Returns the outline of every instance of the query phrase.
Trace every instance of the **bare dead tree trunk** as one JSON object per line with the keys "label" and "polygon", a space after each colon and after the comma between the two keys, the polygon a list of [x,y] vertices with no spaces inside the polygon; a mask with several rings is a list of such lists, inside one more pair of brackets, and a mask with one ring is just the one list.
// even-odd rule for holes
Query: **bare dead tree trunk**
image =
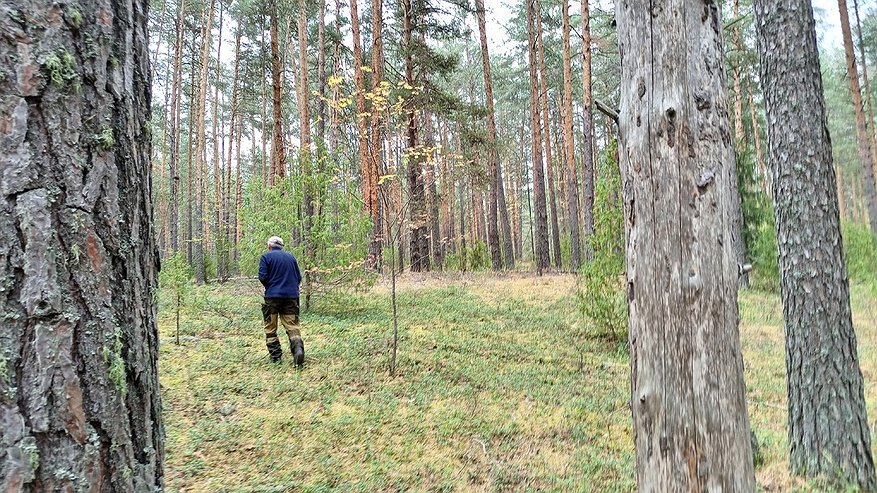
{"label": "bare dead tree trunk", "polygon": [[668,0],[657,8],[647,0],[620,0],[616,6],[622,74],[620,128],[622,142],[620,160],[623,166],[629,314],[629,336],[632,386],[631,401],[636,450],[636,477],[640,492],[685,491],[756,491],[738,331],[737,287],[738,267],[733,243],[726,240],[733,218],[735,160],[729,121],[719,5],[681,0]]}
{"label": "bare dead tree trunk", "polygon": [[[147,38],[147,1],[112,3],[79,0],[76,5],[82,20],[74,29],[62,20],[60,7],[50,0],[7,1],[27,23],[13,22],[5,14],[0,22],[0,57],[9,63],[0,68],[2,135],[0,146],[3,173],[0,242],[3,251],[0,266],[0,308],[5,315],[0,337],[0,451],[0,488],[4,491],[157,491],[163,487],[164,434],[157,367],[158,345],[155,302],[159,253],[154,235],[150,157],[151,82]],[[69,70],[59,80],[41,76],[42,53],[60,53],[69,58]]]}
{"label": "bare dead tree trunk", "polygon": [[[844,260],[835,180],[812,6],[806,0],[755,0],[757,38],[766,105],[781,288],[785,319],[790,465],[793,474],[813,477],[824,475],[842,487],[855,486],[865,491],[877,490],[863,387],[850,306],[848,281]],[[842,4],[841,16],[847,15]]]}

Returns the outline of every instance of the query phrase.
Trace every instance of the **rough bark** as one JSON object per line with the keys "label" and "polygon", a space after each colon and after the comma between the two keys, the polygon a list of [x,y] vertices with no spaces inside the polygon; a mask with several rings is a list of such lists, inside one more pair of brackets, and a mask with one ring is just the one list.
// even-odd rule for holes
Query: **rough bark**
{"label": "rough bark", "polygon": [[544,172],[542,157],[542,137],[540,113],[539,81],[537,72],[536,39],[533,0],[527,0],[528,43],[529,49],[528,53],[530,86],[530,116],[532,143],[533,181],[533,191],[535,206],[535,221],[533,238],[534,244],[534,252],[537,274],[541,275],[549,266],[549,244],[548,221],[546,207]]}
{"label": "rough bark", "polygon": [[[407,174],[407,180],[409,199],[410,223],[410,268],[412,272],[430,271],[428,219],[423,171],[423,159],[420,147],[419,132],[417,112],[408,103],[410,107],[406,107],[407,118],[406,139],[406,148],[408,165]],[[414,22],[411,0],[402,0],[403,26],[403,44],[405,56],[405,82],[412,87],[416,86],[412,45],[412,34]]]}
{"label": "rough bark", "polygon": [[282,62],[278,38],[278,16],[276,0],[272,0],[271,5],[269,33],[270,31],[270,44],[272,67],[271,83],[272,89],[272,103],[273,125],[271,160],[270,171],[268,177],[268,184],[273,187],[277,180],[285,177],[286,173],[285,155],[286,153],[283,132],[282,103]]}
{"label": "rough bark", "polygon": [[486,30],[484,0],[475,0],[477,21],[479,27],[483,72],[485,88],[485,99],[487,110],[488,187],[489,191],[487,229],[488,245],[490,252],[493,269],[499,271],[503,267],[499,237],[498,222],[498,188],[503,185],[498,179],[499,156],[497,150],[497,131],[496,127],[491,68],[489,57]]}
{"label": "rough bark", "polygon": [[590,239],[594,232],[594,219],[593,215],[594,203],[596,172],[594,156],[595,138],[593,119],[592,68],[590,17],[589,1],[583,0],[581,4],[583,43],[583,138],[583,186],[582,217],[583,221],[585,253],[589,261],[593,255],[590,246]]}
{"label": "rough bark", "polygon": [[735,252],[726,235],[732,224],[735,174],[733,145],[728,114],[719,8],[714,1],[669,0],[658,5],[646,0],[621,0],[616,6],[622,72],[620,133],[622,140],[620,161],[623,165],[629,314],[629,335],[632,391],[631,400],[636,450],[636,477],[640,492],[688,491],[754,492],[755,484],[738,330],[737,286],[738,270]]}
{"label": "rough bark", "polygon": [[872,160],[872,151],[863,108],[861,91],[851,32],[850,24],[846,0],[838,0],[841,24],[841,28],[844,44],[850,90],[856,118],[856,132],[859,157],[863,170],[863,175],[865,198],[867,204],[872,235],[877,236],[877,185],[874,174],[874,164]]}
{"label": "rough bark", "polygon": [[[2,205],[0,219],[0,310],[5,315],[0,337],[0,490],[5,491],[157,491],[163,487],[164,435],[157,368],[158,342],[155,305],[158,255],[153,226],[150,169],[150,130],[151,88],[147,32],[147,2],[78,1],[74,17],[70,6],[44,0],[10,0],[4,4],[4,12],[16,12],[26,23],[4,14],[0,23],[0,107],[0,158]],[[55,56],[62,69],[48,68],[43,56]]]}
{"label": "rough bark", "polygon": [[863,388],[849,301],[849,287],[843,256],[838,205],[812,7],[807,0],[756,0],[754,4],[767,118],[781,286],[785,322],[790,463],[793,474],[807,476],[825,475],[843,486],[855,485],[866,491],[877,491]]}
{"label": "rough bark", "polygon": [[[566,164],[567,168],[566,179],[567,207],[571,245],[571,268],[576,271],[581,265],[581,242],[579,220],[578,195],[578,182],[575,161],[575,149],[573,129],[572,79],[571,60],[570,37],[571,30],[569,14],[569,0],[562,0],[562,19],[563,67],[564,89],[562,109],[564,146]],[[588,0],[583,0],[586,4]]]}

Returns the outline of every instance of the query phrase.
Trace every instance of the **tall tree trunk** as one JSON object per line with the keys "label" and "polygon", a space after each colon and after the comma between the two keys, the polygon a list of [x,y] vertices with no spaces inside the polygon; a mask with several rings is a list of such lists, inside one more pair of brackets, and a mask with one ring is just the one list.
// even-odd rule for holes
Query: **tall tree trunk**
{"label": "tall tree trunk", "polygon": [[194,214],[195,218],[194,259],[196,283],[206,283],[206,271],[204,253],[204,229],[205,216],[204,212],[205,198],[205,183],[204,176],[206,168],[206,136],[205,125],[206,103],[208,83],[208,73],[210,58],[210,48],[212,40],[212,21],[214,13],[215,0],[211,0],[202,20],[200,66],[199,70],[197,104],[198,111],[196,115],[196,147],[195,158],[196,162],[195,179],[195,201]]}
{"label": "tall tree trunk", "polygon": [[753,84],[750,78],[747,77],[747,94],[753,135],[753,139],[755,144],[756,160],[757,169],[761,178],[760,182],[763,191],[769,193],[770,180],[767,171],[763,153],[763,148],[761,136],[761,131],[759,121],[757,117],[757,111],[753,94]]}
{"label": "tall tree trunk", "polygon": [[639,491],[715,491],[754,492],[755,482],[738,331],[737,285],[738,267],[732,242],[724,240],[733,222],[735,168],[726,91],[721,26],[718,4],[670,0],[655,8],[647,0],[621,0],[616,9],[622,74],[620,127],[624,188],[631,374],[631,402],[636,450],[636,475]]}
{"label": "tall tree trunk", "polygon": [[179,203],[180,197],[179,188],[180,182],[179,163],[180,159],[179,152],[181,132],[181,113],[180,115],[182,88],[182,62],[184,38],[183,19],[185,15],[185,0],[180,0],[176,25],[176,37],[172,89],[171,107],[170,158],[170,216],[169,220],[171,251],[175,255],[179,250]]}
{"label": "tall tree trunk", "polygon": [[[224,219],[226,244],[233,250],[226,253],[226,257],[232,265],[237,266],[237,252],[238,244],[237,239],[240,211],[237,199],[237,192],[240,180],[240,134],[242,130],[237,123],[239,118],[239,85],[240,51],[242,29],[236,28],[235,43],[234,68],[232,85],[229,146],[227,159],[228,167],[228,177],[225,184],[225,196]],[[231,175],[233,162],[235,162],[235,179],[234,212],[232,218],[232,196],[231,187],[232,179]],[[235,149],[237,153],[237,159],[233,159]],[[232,220],[235,226],[232,227]]]}
{"label": "tall tree trunk", "polygon": [[423,121],[425,154],[425,174],[428,223],[430,248],[433,263],[437,269],[441,269],[444,261],[440,230],[439,197],[437,190],[437,178],[435,162],[435,144],[434,129],[432,121],[434,116],[425,111]]}
{"label": "tall tree trunk", "polygon": [[326,143],[326,120],[327,116],[325,100],[327,80],[326,76],[325,35],[326,0],[319,0],[318,44],[317,67],[318,89],[317,114],[317,140],[319,146],[325,147]]}
{"label": "tall tree trunk", "polygon": [[[309,100],[309,82],[307,49],[308,43],[307,36],[308,32],[307,21],[308,12],[307,8],[308,0],[298,0],[297,25],[298,34],[299,62],[298,101],[300,130],[299,134],[300,144],[300,167],[303,177],[309,177],[303,180],[304,224],[303,239],[305,243],[306,260],[317,266],[314,234],[312,230],[315,213],[315,187],[311,176],[315,172],[312,159]],[[303,296],[305,309],[309,308],[314,279],[312,269],[304,269],[304,291]]]}
{"label": "tall tree trunk", "polygon": [[530,105],[531,132],[532,138],[533,182],[535,210],[534,252],[537,274],[542,275],[544,271],[549,268],[549,239],[545,192],[545,183],[543,175],[542,150],[542,134],[540,116],[540,110],[539,81],[537,69],[535,18],[533,0],[527,0],[528,43],[529,49]]}
{"label": "tall tree trunk", "polygon": [[590,242],[594,232],[594,219],[593,215],[596,173],[594,154],[594,138],[592,80],[592,63],[589,0],[582,0],[581,5],[583,44],[583,142],[582,146],[583,152],[583,193],[582,212],[585,252],[588,260],[592,259],[592,250],[590,246]]}
{"label": "tall tree trunk", "polygon": [[[812,5],[804,0],[755,0],[757,36],[766,106],[781,285],[785,319],[790,465],[794,475],[813,476],[825,475],[841,486],[854,485],[866,491],[877,490],[863,388],[849,301],[849,286],[843,255],[831,145],[828,129]],[[841,5],[841,16],[846,16],[845,5]]]}
{"label": "tall tree trunk", "polygon": [[856,131],[859,157],[862,166],[865,195],[865,199],[868,207],[869,219],[872,235],[877,236],[877,185],[874,174],[874,164],[872,160],[872,151],[862,104],[862,95],[859,83],[858,67],[856,63],[846,0],[838,0],[847,67],[848,78],[856,119]]}
{"label": "tall tree trunk", "polygon": [[[265,74],[265,62],[264,57],[260,57],[260,73],[262,97],[261,114],[261,146],[262,150],[260,175],[264,186],[273,184],[273,180],[268,177],[272,174],[271,168],[274,166],[268,164],[267,138],[267,121],[268,123],[267,108],[268,97],[267,90],[267,84]],[[265,46],[264,23],[264,14],[262,18],[260,33],[261,37],[261,46]]]}
{"label": "tall tree trunk", "polygon": [[866,124],[871,154],[872,167],[877,171],[877,141],[875,141],[875,123],[870,86],[867,67],[867,61],[859,11],[858,0],[853,0],[857,31],[859,56],[861,61],[863,90],[865,95],[865,105],[867,112],[867,120]]}
{"label": "tall tree trunk", "polygon": [[[381,268],[382,253],[381,248],[383,240],[381,236],[384,218],[381,204],[377,197],[377,183],[382,173],[382,145],[384,138],[382,124],[382,112],[372,111],[371,118],[371,133],[369,155],[369,183],[376,184],[368,191],[375,196],[369,198],[373,212],[373,229],[369,252],[369,258],[373,260],[372,268],[377,269]],[[372,92],[379,95],[382,91],[384,68],[383,33],[383,0],[372,0],[371,4],[372,12]]]}
{"label": "tall tree trunk", "polygon": [[[562,108],[564,147],[567,170],[566,185],[568,218],[570,231],[571,249],[571,266],[574,271],[579,269],[581,265],[581,245],[578,202],[578,184],[575,160],[575,149],[573,127],[572,80],[570,36],[571,30],[569,14],[569,0],[562,0],[562,27],[564,92]],[[586,4],[587,0],[583,0]]]}
{"label": "tall tree trunk", "polygon": [[739,4],[740,0],[733,0],[733,12],[734,24],[732,33],[734,48],[736,55],[734,59],[732,70],[734,93],[734,134],[737,154],[741,154],[748,148],[748,144],[745,132],[743,120],[743,99],[741,79],[742,63],[742,55],[743,49],[740,30],[740,21]]}
{"label": "tall tree trunk", "polygon": [[[223,23],[223,9],[220,3],[219,14],[217,51],[212,109],[213,173],[213,195],[211,216],[213,217],[212,234],[208,235],[211,239],[212,248],[217,272],[217,277],[222,278],[226,277],[220,251],[221,246],[220,237],[220,200],[221,194],[220,171],[219,124],[220,117],[218,109],[219,97],[219,83],[221,79],[221,55]],[[205,216],[205,223],[209,224],[208,220]]]}
{"label": "tall tree trunk", "polygon": [[524,245],[523,222],[524,199],[525,189],[529,198],[529,181],[527,169],[526,150],[526,121],[522,119],[519,132],[520,158],[517,168],[517,178],[518,190],[516,201],[518,205],[516,212],[516,260],[522,260],[524,256]]}
{"label": "tall tree trunk", "polygon": [[541,89],[539,93],[541,102],[543,122],[542,128],[544,136],[544,144],[546,160],[545,164],[547,173],[546,182],[548,191],[549,211],[549,216],[551,224],[551,248],[553,252],[555,265],[559,270],[562,266],[562,255],[560,241],[555,184],[553,173],[555,162],[552,151],[550,125],[551,119],[548,103],[549,99],[547,83],[547,74],[544,47],[541,14],[541,0],[532,0],[534,9],[538,63],[540,77]]}
{"label": "tall tree trunk", "polygon": [[195,46],[196,34],[193,32],[190,69],[189,103],[187,119],[187,171],[186,230],[186,245],[187,261],[190,266],[193,265],[194,259],[193,245],[194,227],[193,209],[194,207],[194,176],[195,172],[194,165],[194,154],[193,149],[194,129],[198,111],[197,104],[196,73],[196,63],[197,63]]}
{"label": "tall tree trunk", "polygon": [[[0,83],[3,137],[0,146],[3,174],[3,212],[0,216],[0,309],[5,315],[0,337],[0,417],[0,488],[4,491],[157,491],[163,487],[164,434],[158,376],[158,331],[156,326],[157,268],[159,254],[154,235],[150,157],[151,82],[147,41],[147,1],[110,3],[80,0],[76,5],[83,22],[71,30],[59,18],[58,3],[44,0],[11,3],[26,24],[0,19],[0,58],[6,61]],[[39,76],[42,53],[63,53],[73,59],[69,77],[57,82]],[[106,63],[111,52],[116,62]]]}
{"label": "tall tree trunk", "polygon": [[[412,272],[430,271],[430,262],[426,202],[422,152],[420,152],[419,130],[417,114],[409,101],[407,109],[407,141],[408,165],[407,176],[409,199],[410,221],[410,268]],[[411,0],[402,0],[403,26],[403,44],[405,55],[405,81],[410,87],[415,87],[412,35],[415,21]]]}
{"label": "tall tree trunk", "polygon": [[270,43],[272,62],[272,93],[273,127],[271,162],[271,170],[269,174],[269,183],[272,187],[278,178],[283,179],[286,175],[285,152],[286,154],[283,132],[282,103],[282,73],[283,69],[278,37],[277,0],[272,0],[270,16]]}
{"label": "tall tree trunk", "polygon": [[475,0],[477,18],[479,29],[485,89],[485,97],[487,109],[487,120],[488,140],[487,144],[488,160],[488,184],[489,190],[487,226],[488,232],[488,245],[490,252],[493,269],[497,271],[501,270],[503,266],[500,246],[498,226],[498,189],[503,185],[498,179],[499,158],[497,148],[497,135],[490,61],[489,59],[486,29],[484,0]]}
{"label": "tall tree trunk", "polygon": [[359,18],[357,0],[350,0],[351,22],[353,34],[354,76],[356,94],[359,159],[362,169],[362,191],[365,210],[372,219],[373,229],[367,266],[374,269],[379,267],[379,257],[374,250],[380,250],[380,246],[375,247],[374,243],[382,240],[381,235],[376,234],[375,228],[381,228],[380,215],[380,208],[378,198],[378,176],[373,170],[373,160],[369,150],[370,142],[367,120],[366,91],[362,68],[363,64]]}

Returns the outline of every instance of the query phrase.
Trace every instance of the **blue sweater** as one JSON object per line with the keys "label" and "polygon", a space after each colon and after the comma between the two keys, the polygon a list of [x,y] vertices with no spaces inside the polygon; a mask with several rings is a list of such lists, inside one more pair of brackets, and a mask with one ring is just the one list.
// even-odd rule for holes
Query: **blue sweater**
{"label": "blue sweater", "polygon": [[281,250],[272,250],[263,254],[260,259],[259,274],[259,279],[265,288],[265,298],[299,298],[299,287],[302,278],[297,261],[292,253]]}

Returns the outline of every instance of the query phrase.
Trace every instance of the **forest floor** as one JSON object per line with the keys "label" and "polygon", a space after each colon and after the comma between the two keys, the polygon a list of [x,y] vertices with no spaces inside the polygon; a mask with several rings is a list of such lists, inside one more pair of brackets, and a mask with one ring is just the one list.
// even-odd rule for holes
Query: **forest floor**
{"label": "forest floor", "polygon": [[[634,456],[628,399],[629,373],[626,344],[593,337],[577,306],[575,277],[474,274],[405,276],[399,280],[399,375],[390,379],[388,372],[392,327],[388,288],[384,281],[367,293],[320,297],[301,318],[308,360],[303,371],[293,370],[287,350],[282,365],[268,363],[261,327],[257,281],[239,281],[196,288],[182,312],[180,346],[174,343],[174,310],[162,295],[160,371],[166,430],[166,484],[169,491],[300,491],[304,492],[453,491],[634,491]],[[741,292],[741,331],[751,420],[764,460],[757,473],[761,491],[815,491],[814,487],[790,480],[787,472],[782,307],[776,295]],[[871,421],[877,417],[877,307],[873,291],[854,285],[853,304]]]}

